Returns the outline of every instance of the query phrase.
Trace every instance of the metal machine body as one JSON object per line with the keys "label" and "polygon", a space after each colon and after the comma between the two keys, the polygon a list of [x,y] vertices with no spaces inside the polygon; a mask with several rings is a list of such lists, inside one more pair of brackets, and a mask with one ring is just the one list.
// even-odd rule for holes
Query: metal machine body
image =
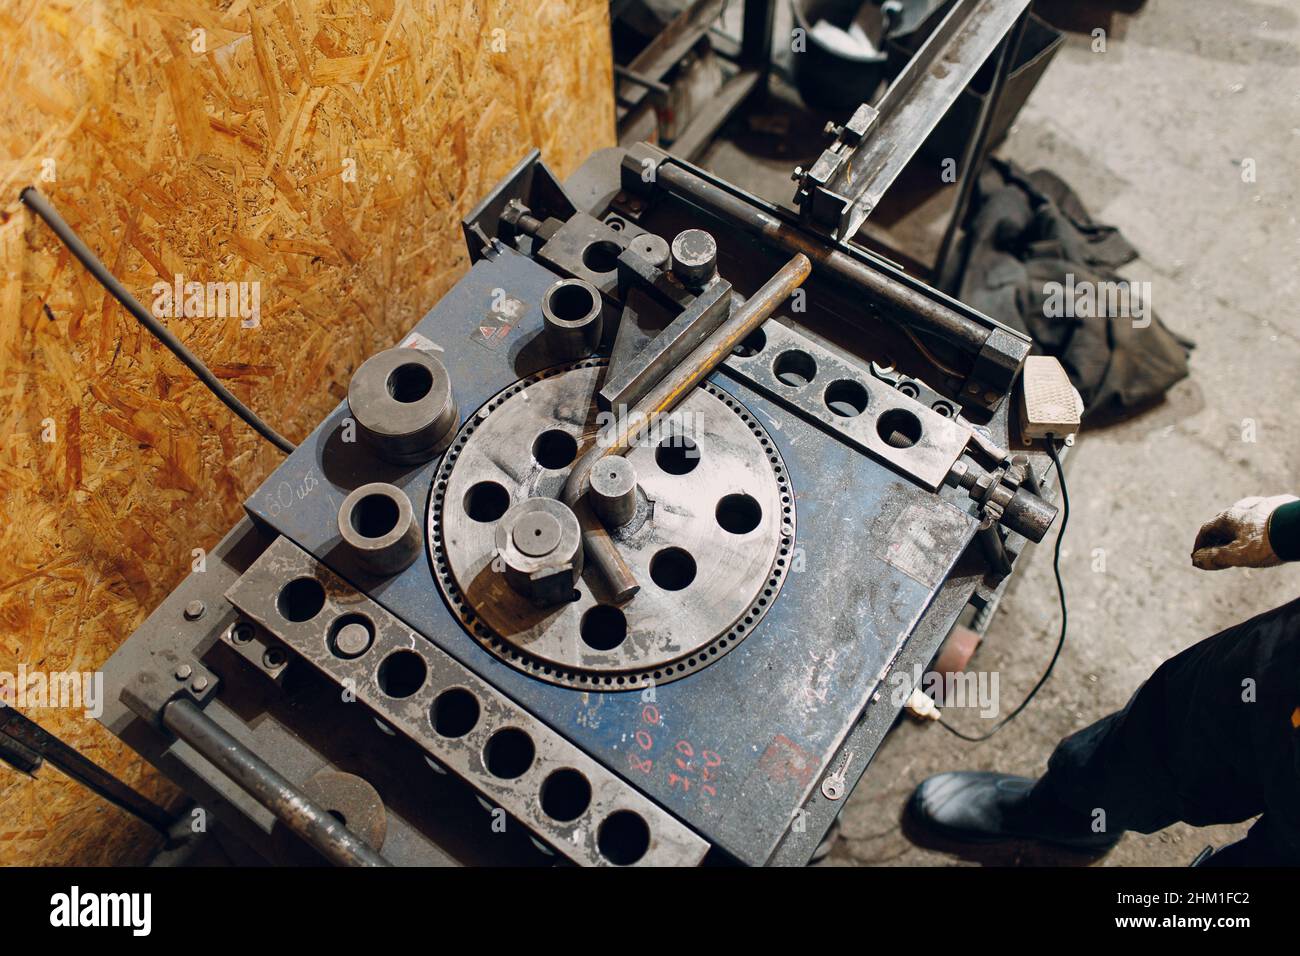
{"label": "metal machine body", "polygon": [[[298,835],[338,862],[448,863],[564,859],[581,864],[695,865],[707,858],[754,865],[807,862],[903,705],[892,677],[927,663],[965,606],[991,604],[1025,541],[1041,539],[1056,512],[1042,495],[1046,455],[1021,435],[1009,401],[1029,341],[900,271],[795,211],[774,208],[653,147],[600,151],[562,185],[532,153],[464,221],[473,266],[399,344],[359,368],[349,396],[316,428],[246,502],[247,516],[108,662],[106,725],[172,777],[253,850],[270,860],[296,860]],[[619,415],[649,407],[666,410],[659,430],[620,432]],[[228,738],[261,760],[223,766],[204,743]],[[366,821],[344,846],[335,819]],[[601,447],[613,433],[628,441],[615,455]]]}

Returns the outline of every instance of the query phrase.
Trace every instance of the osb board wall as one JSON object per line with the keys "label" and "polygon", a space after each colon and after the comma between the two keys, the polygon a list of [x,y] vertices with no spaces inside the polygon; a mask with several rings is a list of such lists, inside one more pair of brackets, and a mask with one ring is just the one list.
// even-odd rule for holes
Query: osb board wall
{"label": "osb board wall", "polygon": [[[209,5],[173,0],[116,3],[0,0],[0,249],[4,270],[0,296],[0,490],[0,671],[94,671],[190,568],[192,548],[212,546],[239,515],[241,502],[281,456],[238,421],[109,299],[33,217],[14,203],[22,186],[35,183],[146,306],[156,305],[155,282],[259,282],[260,316],[255,328],[238,314],[165,319],[238,396],[294,441],[343,396],[351,370],[368,354],[397,340],[467,268],[458,219],[534,144],[561,176],[614,137],[606,0],[280,0]],[[139,862],[157,846],[149,830],[47,767],[31,781],[0,765],[0,864]],[[30,715],[156,800],[175,799],[168,785],[80,711],[44,709]]]}

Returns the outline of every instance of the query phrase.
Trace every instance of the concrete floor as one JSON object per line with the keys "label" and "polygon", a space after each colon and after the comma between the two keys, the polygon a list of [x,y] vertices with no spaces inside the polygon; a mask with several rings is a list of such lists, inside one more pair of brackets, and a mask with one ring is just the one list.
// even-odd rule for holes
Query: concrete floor
{"label": "concrete floor", "polygon": [[[1036,777],[1057,740],[1120,707],[1159,663],[1199,639],[1300,594],[1300,567],[1208,573],[1192,569],[1188,555],[1197,527],[1219,510],[1249,494],[1300,493],[1300,319],[1292,305],[1299,297],[1296,156],[1300,143],[1300,0],[1224,5],[1216,0],[1152,0],[1134,14],[1106,14],[1115,4],[1074,4],[1073,25],[1091,29],[1080,7],[1098,10],[1094,24],[1108,28],[1107,52],[1093,53],[1087,33],[1071,33],[999,151],[1027,168],[1050,167],[1073,185],[1097,220],[1118,225],[1143,254],[1124,274],[1151,283],[1155,309],[1169,326],[1197,341],[1190,378],[1174,388],[1165,403],[1123,424],[1084,432],[1067,471],[1074,510],[1062,554],[1072,628],[1054,676],[1025,714],[990,742],[969,745],[934,725],[899,724],[842,814],[843,831],[829,865],[922,865],[1030,863],[1185,866],[1206,844],[1221,845],[1243,836],[1248,823],[1200,829],[1179,825],[1152,836],[1130,834],[1100,862],[1024,848],[964,855],[917,847],[901,831],[900,816],[913,786],[933,773],[954,769],[994,769]],[[1019,702],[1049,659],[1059,623],[1048,538],[1022,568],[970,669],[999,671],[1004,712]],[[976,713],[952,710],[947,715],[957,726],[983,729]],[[1254,159],[1257,182],[1242,182],[1244,159]]]}

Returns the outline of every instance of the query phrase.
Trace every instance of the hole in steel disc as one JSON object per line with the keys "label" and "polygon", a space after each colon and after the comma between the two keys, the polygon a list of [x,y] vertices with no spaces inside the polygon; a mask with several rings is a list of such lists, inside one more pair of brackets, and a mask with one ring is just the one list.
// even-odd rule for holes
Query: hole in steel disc
{"label": "hole in steel disc", "polygon": [[619,646],[627,637],[627,625],[626,618],[622,610],[612,605],[596,605],[583,614],[580,626],[580,635],[584,643],[596,650],[611,650]]}
{"label": "hole in steel disc", "polygon": [[397,401],[403,403],[412,403],[418,401],[427,395],[432,388],[433,380],[431,372],[423,365],[414,363],[397,366],[388,376],[386,383],[388,394]]}
{"label": "hole in steel disc", "polygon": [[650,561],[650,574],[653,581],[664,590],[677,591],[686,588],[696,577],[696,562],[688,552],[681,548],[671,547],[660,551]]}
{"label": "hole in steel disc", "polygon": [[597,836],[598,847],[603,856],[612,863],[623,866],[634,864],[643,857],[649,847],[650,837],[649,828],[641,816],[631,810],[620,810],[610,815],[600,826]]}
{"label": "hole in steel disc", "polygon": [[367,538],[380,538],[392,531],[397,524],[400,512],[397,502],[386,494],[376,493],[364,496],[354,505],[350,517],[350,524],[357,533]]}
{"label": "hole in steel disc", "polygon": [[614,271],[617,267],[617,259],[621,252],[620,246],[615,242],[608,240],[602,240],[589,244],[582,253],[582,263],[594,273],[605,273]]}
{"label": "hole in steel disc", "polygon": [[389,655],[381,664],[378,671],[377,678],[380,688],[387,696],[398,699],[409,697],[418,691],[427,678],[427,666],[424,660],[418,653],[408,650],[399,650]]}
{"label": "hole in steel disc", "polygon": [[660,469],[669,474],[682,475],[689,473],[699,464],[700,452],[696,443],[685,435],[673,434],[662,439],[655,452],[655,460]]}
{"label": "hole in steel disc", "polygon": [[715,513],[718,523],[724,530],[737,535],[747,534],[758,527],[762,518],[762,510],[757,500],[748,494],[736,493],[725,496],[719,501]]}
{"label": "hole in steel disc", "polygon": [[732,354],[739,357],[748,358],[752,357],[763,351],[767,343],[766,336],[761,327],[755,329],[733,348]]}
{"label": "hole in steel disc", "polygon": [[773,365],[773,371],[780,383],[796,388],[805,386],[812,381],[816,374],[817,368],[815,360],[806,352],[793,348],[780,354]]}
{"label": "hole in steel disc", "polygon": [[469,733],[477,724],[480,716],[480,704],[474,694],[463,688],[455,687],[442,692],[435,701],[431,711],[431,721],[435,731],[441,736],[448,738],[457,738]]}
{"label": "hole in steel disc", "polygon": [[912,447],[920,440],[922,433],[921,423],[915,414],[905,409],[891,409],[880,416],[877,425],[878,435],[893,448],[905,448]]}
{"label": "hole in steel disc", "polygon": [[484,523],[498,520],[509,509],[510,499],[508,491],[501,485],[492,481],[482,481],[470,487],[465,496],[464,505],[467,515],[473,520]]}
{"label": "hole in steel disc", "polygon": [[861,414],[867,407],[869,398],[866,388],[859,383],[851,380],[843,379],[831,383],[826,389],[824,400],[828,408],[835,414],[842,417],[854,417]]}
{"label": "hole in steel disc", "polygon": [[532,449],[533,457],[544,468],[552,470],[564,468],[573,462],[577,453],[577,441],[570,433],[557,429],[551,429],[541,433],[534,442]]}
{"label": "hole in steel disc", "polygon": [[285,585],[280,592],[277,599],[277,608],[282,617],[291,622],[301,622],[309,620],[316,616],[323,607],[325,599],[325,590],[317,578],[303,577],[294,580]]}
{"label": "hole in steel disc", "polygon": [[526,772],[531,765],[535,754],[535,747],[532,740],[526,732],[516,728],[506,728],[495,733],[489,740],[484,750],[484,763],[488,771],[496,777],[504,779],[514,779]]}
{"label": "hole in steel disc", "polygon": [[590,313],[595,303],[590,290],[584,286],[571,284],[557,287],[549,296],[550,309],[557,318],[571,322],[582,319]]}
{"label": "hole in steel disc", "polygon": [[552,773],[543,783],[540,793],[540,800],[543,811],[552,818],[564,822],[572,821],[582,815],[590,805],[592,793],[591,787],[585,776],[576,770],[569,768],[562,768]]}

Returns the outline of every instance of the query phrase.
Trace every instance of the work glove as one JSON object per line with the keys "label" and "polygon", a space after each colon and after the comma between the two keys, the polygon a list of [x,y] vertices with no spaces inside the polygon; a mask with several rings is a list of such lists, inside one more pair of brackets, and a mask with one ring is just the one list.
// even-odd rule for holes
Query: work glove
{"label": "work glove", "polygon": [[1196,536],[1191,557],[1195,567],[1204,570],[1219,570],[1231,567],[1263,568],[1280,565],[1282,561],[1274,552],[1268,537],[1269,518],[1279,506],[1298,499],[1293,495],[1278,495],[1269,497],[1252,497],[1244,498],[1203,525]]}

